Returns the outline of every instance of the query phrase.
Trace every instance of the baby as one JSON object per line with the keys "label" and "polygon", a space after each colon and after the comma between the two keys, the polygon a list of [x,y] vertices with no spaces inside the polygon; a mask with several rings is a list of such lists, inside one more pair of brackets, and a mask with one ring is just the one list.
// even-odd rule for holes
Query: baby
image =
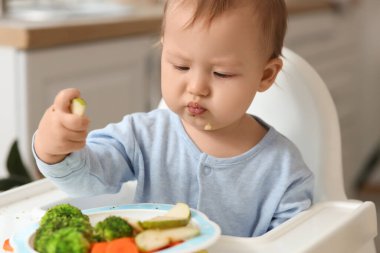
{"label": "baby", "polygon": [[110,124],[103,129],[93,131],[87,136],[89,119],[70,113],[69,106],[72,100],[81,95],[77,89],[67,89],[60,92],[52,105],[45,113],[34,136],[33,149],[38,166],[42,173],[67,193],[77,197],[118,192],[125,181],[138,180],[134,202],[172,203],[183,202],[203,212],[212,220],[220,225],[223,234],[246,237],[262,235],[312,205],[313,175],[305,164],[295,145],[260,118],[245,113],[257,92],[263,92],[270,88],[282,66],[281,53],[286,27],[286,7],[283,0],[168,0],[165,4],[161,41],[162,47],[161,74],[162,96],[170,110],[164,109],[126,115],[118,124]]}

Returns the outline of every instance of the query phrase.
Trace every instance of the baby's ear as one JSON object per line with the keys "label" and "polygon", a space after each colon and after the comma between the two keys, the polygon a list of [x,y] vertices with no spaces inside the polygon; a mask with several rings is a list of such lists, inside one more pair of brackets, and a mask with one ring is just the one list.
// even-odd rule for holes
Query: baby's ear
{"label": "baby's ear", "polygon": [[260,84],[258,88],[258,91],[261,92],[265,91],[269,88],[271,87],[271,86],[274,82],[283,65],[283,61],[279,58],[278,57],[268,61],[268,62],[264,68],[262,79]]}

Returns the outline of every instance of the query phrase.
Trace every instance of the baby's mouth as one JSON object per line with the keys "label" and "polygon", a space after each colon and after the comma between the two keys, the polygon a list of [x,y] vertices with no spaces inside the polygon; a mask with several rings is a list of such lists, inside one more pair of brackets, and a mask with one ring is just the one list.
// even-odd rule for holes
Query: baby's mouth
{"label": "baby's mouth", "polygon": [[194,116],[203,114],[203,113],[207,110],[198,104],[199,103],[194,102],[190,102],[189,104],[188,102],[187,108],[190,114],[192,114]]}

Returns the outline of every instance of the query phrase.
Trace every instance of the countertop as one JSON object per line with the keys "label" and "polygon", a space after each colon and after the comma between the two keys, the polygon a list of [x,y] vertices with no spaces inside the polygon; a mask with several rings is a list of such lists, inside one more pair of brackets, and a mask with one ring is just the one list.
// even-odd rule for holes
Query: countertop
{"label": "countertop", "polygon": [[8,46],[23,50],[43,48],[88,41],[92,41],[96,40],[147,33],[158,33],[161,27],[162,7],[156,4],[152,4],[148,6],[136,6],[131,14],[123,16],[115,16],[95,18],[93,17],[83,17],[64,20],[52,20],[48,22],[29,22],[7,18],[0,19],[0,46]]}
{"label": "countertop", "polygon": [[[46,22],[29,22],[7,18],[0,19],[0,46],[7,46],[22,50],[27,50],[51,47],[82,42],[127,36],[145,33],[159,33],[161,25],[162,11],[162,5],[151,3],[146,3],[135,6],[133,13],[124,16],[93,18],[87,17],[61,21],[57,20]],[[331,1],[325,0],[287,0],[287,3],[290,15],[331,8]]]}

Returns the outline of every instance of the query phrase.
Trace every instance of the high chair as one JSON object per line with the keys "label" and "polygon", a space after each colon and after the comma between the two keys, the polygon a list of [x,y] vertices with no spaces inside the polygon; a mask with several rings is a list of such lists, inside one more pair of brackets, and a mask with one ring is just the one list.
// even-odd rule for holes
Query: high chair
{"label": "high chair", "polygon": [[[257,115],[270,124],[290,139],[297,145],[310,169],[314,172],[316,181],[314,194],[315,202],[311,208],[297,215],[274,229],[259,237],[250,238],[223,236],[207,250],[211,253],[243,253],[247,252],[262,253],[376,253],[374,239],[377,234],[377,222],[375,205],[371,202],[363,202],[356,200],[348,200],[345,194],[342,176],[342,162],[340,133],[336,109],[324,82],[309,64],[290,50],[284,49],[283,53],[284,67],[273,86],[266,92],[257,94],[255,100],[247,112]],[[136,182],[127,182],[118,194],[104,195],[88,198],[70,198],[58,189],[49,181],[42,179],[5,192],[0,193],[0,226],[8,228],[4,230],[0,229],[0,240],[7,238],[15,232],[23,229],[30,220],[35,220],[35,213],[62,202],[70,203],[82,209],[110,205],[132,203]],[[164,108],[165,104],[161,102],[159,107]]]}
{"label": "high chair", "polygon": [[[283,52],[284,67],[278,76],[274,85],[266,92],[258,93],[248,110],[248,113],[257,115],[295,143],[300,150],[306,163],[315,175],[315,190],[314,194],[315,202],[311,208],[262,236],[255,238],[240,238],[224,236],[217,247],[222,248],[229,252],[292,252],[339,253],[356,252],[375,253],[374,239],[377,234],[377,222],[375,205],[371,202],[363,202],[356,200],[348,200],[345,193],[342,172],[341,138],[337,113],[334,103],[324,82],[312,67],[303,59],[290,50],[285,48]],[[159,107],[166,107],[161,100]]]}

